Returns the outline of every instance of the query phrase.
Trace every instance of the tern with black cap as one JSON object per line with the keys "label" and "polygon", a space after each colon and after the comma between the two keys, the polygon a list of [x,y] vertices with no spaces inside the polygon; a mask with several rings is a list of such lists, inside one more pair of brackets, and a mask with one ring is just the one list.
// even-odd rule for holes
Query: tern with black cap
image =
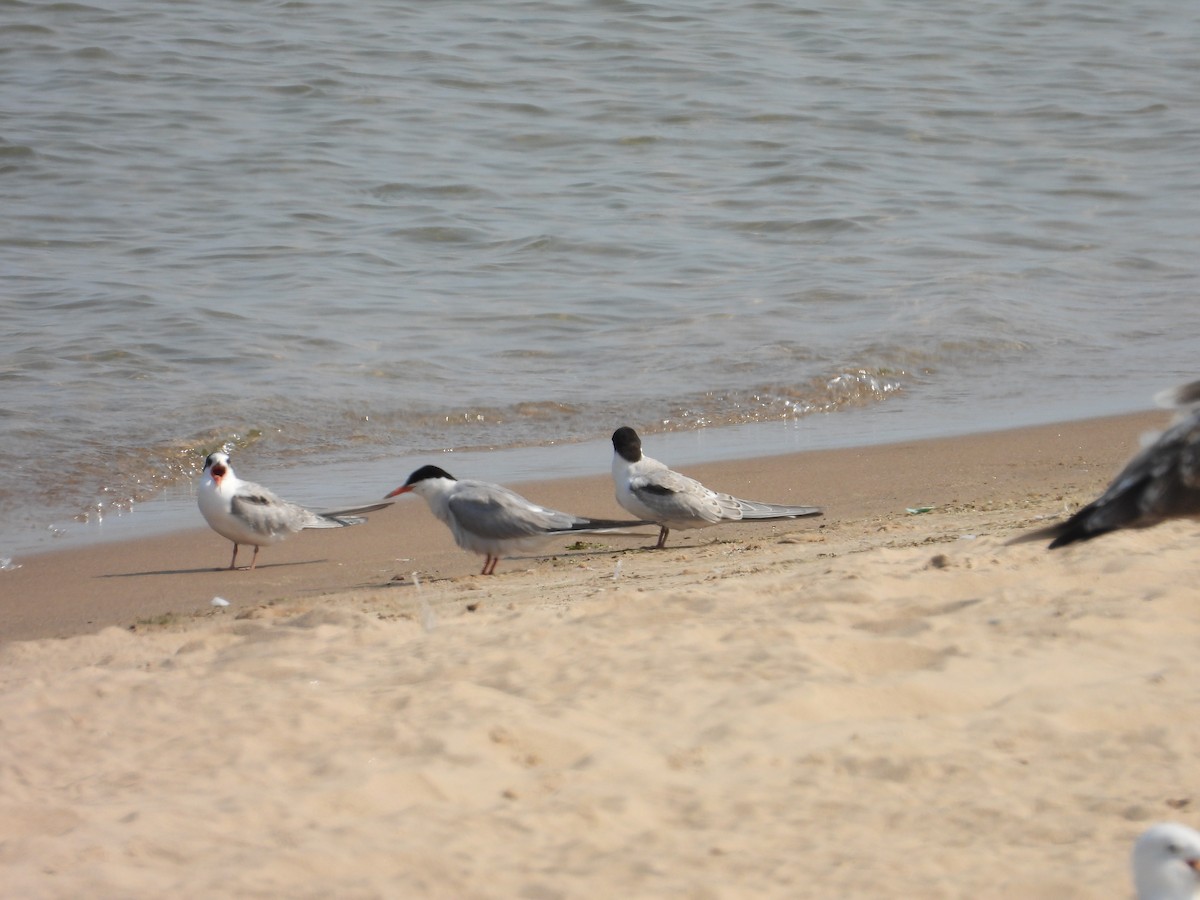
{"label": "tern with black cap", "polygon": [[476,480],[459,480],[438,466],[426,465],[413,472],[402,486],[387,494],[389,499],[411,491],[425,499],[434,515],[449,528],[458,547],[486,557],[482,575],[493,575],[499,557],[536,549],[555,536],[583,533],[619,533],[628,528],[649,524],[645,522],[590,519],[541,506],[500,485]]}
{"label": "tern with black cap", "polygon": [[620,427],[611,436],[614,449],[612,468],[617,502],[631,514],[660,526],[661,531],[655,549],[663,548],[670,530],[703,528],[724,522],[744,520],[773,520],[822,515],[822,508],[809,506],[788,506],[741,499],[711,490],[698,481],[669,469],[665,464],[642,454],[641,439],[631,427]]}

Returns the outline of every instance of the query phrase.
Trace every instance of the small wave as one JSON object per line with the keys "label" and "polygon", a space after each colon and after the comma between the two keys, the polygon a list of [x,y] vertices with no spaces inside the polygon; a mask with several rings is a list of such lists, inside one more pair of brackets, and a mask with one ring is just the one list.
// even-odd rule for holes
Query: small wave
{"label": "small wave", "polygon": [[[81,508],[77,508],[71,518],[80,524],[102,524],[106,517],[128,514],[138,504],[146,502],[170,487],[193,480],[201,473],[206,455],[219,449],[232,453],[250,447],[263,438],[263,431],[252,429],[245,432],[208,432],[187,441],[174,442],[153,447],[117,449],[82,464],[73,473],[72,481],[78,493],[86,493],[93,498]],[[83,491],[77,489],[88,484],[93,486]]]}
{"label": "small wave", "polygon": [[831,375],[815,377],[797,385],[766,385],[747,391],[709,392],[678,404],[672,413],[653,423],[642,423],[647,430],[672,431],[757,423],[799,418],[819,413],[828,413],[878,403],[901,393],[916,380],[916,376],[904,369],[845,369]]}
{"label": "small wave", "polygon": [[407,455],[488,450],[580,442],[605,437],[617,423],[628,422],[651,433],[787,420],[879,403],[905,390],[916,378],[907,371],[876,368],[847,368],[796,383],[769,384],[746,390],[707,391],[678,399],[665,409],[658,401],[603,402],[589,407],[552,400],[532,400],[503,405],[380,412],[344,409],[314,418],[311,410],[261,428],[221,428],[151,447],[107,448],[90,456],[73,471],[70,485],[63,486],[74,497],[90,497],[82,507],[76,506],[72,519],[82,524],[100,524],[109,516],[123,515],[168,489],[189,483],[199,476],[206,455],[220,448],[235,454],[255,448],[280,464],[294,465],[312,459],[332,460],[354,454]]}
{"label": "small wave", "polygon": [[410,453],[453,452],[579,442],[605,437],[617,423],[626,422],[651,431],[675,431],[779,421],[877,404],[903,392],[917,382],[921,376],[903,368],[846,368],[795,383],[775,383],[742,390],[706,391],[677,399],[665,407],[660,400],[609,400],[586,406],[555,401],[534,401],[498,406],[474,406],[445,410],[405,411],[359,418],[354,428],[366,443],[374,443],[372,436],[396,444],[405,444]]}
{"label": "small wave", "polygon": [[731,230],[759,234],[775,234],[808,233],[828,234],[859,230],[868,228],[862,218],[825,217],[807,220],[771,220],[739,222],[733,225]]}
{"label": "small wave", "polygon": [[398,198],[415,197],[430,197],[441,198],[450,197],[470,199],[476,198],[485,199],[492,196],[490,192],[469,184],[457,183],[422,184],[411,182],[389,182],[370,189],[368,193],[377,199],[391,201]]}
{"label": "small wave", "polygon": [[401,238],[417,243],[475,245],[483,242],[485,237],[484,232],[469,228],[445,226],[423,226],[397,229],[392,232],[393,237]]}
{"label": "small wave", "polygon": [[33,147],[27,145],[10,143],[0,138],[0,160],[6,160],[27,159],[36,156]]}

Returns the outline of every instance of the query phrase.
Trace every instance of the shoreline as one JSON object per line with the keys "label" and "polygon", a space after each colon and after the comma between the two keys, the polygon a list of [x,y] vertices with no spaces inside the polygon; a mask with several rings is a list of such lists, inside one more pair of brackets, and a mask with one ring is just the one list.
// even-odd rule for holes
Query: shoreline
{"label": "shoreline", "polygon": [[[1165,412],[984,435],[683,468],[711,485],[753,498],[825,503],[824,519],[723,526],[673,535],[662,552],[611,545],[506,561],[488,578],[419,501],[400,505],[370,526],[307,534],[262,552],[259,571],[223,572],[229,545],[207,530],[85,552],[61,551],[13,573],[25,591],[5,593],[6,620],[46,639],[0,641],[0,713],[9,765],[0,766],[0,873],[12,896],[153,898],[165,895],[515,897],[637,896],[809,898],[897,896],[1100,900],[1129,892],[1128,855],[1135,836],[1156,820],[1196,824],[1200,801],[1193,793],[1200,622],[1194,599],[1195,523],[1173,522],[1048,552],[1042,544],[1007,545],[1008,539],[1096,496]],[[518,486],[535,500],[601,515],[613,503],[608,476]]]}
{"label": "shoreline", "polygon": [[[306,531],[262,550],[256,572],[220,570],[229,554],[229,543],[205,527],[130,540],[108,540],[20,557],[20,567],[0,574],[9,596],[0,642],[66,636],[169,617],[208,614],[214,597],[229,599],[233,610],[274,599],[380,587],[418,571],[425,580],[470,577],[479,571],[476,557],[460,550],[420,500],[410,499],[372,515],[366,525],[328,531]],[[668,550],[822,530],[873,517],[904,515],[905,508],[930,505],[936,508],[1034,497],[1054,490],[1082,501],[1100,490],[1135,451],[1140,433],[1162,428],[1171,416],[1166,410],[964,435],[679,466],[713,488],[752,499],[825,506],[824,517],[764,524],[732,524],[672,534]],[[611,479],[607,474],[510,485],[537,502],[593,517],[626,517],[613,498]],[[603,547],[594,554],[574,552],[581,560],[646,544],[639,539],[590,537],[587,543]],[[551,543],[544,554],[501,561],[497,574],[525,570],[556,555]]]}
{"label": "shoreline", "polygon": [[[986,421],[981,413],[955,414],[952,426],[933,418],[925,405],[905,401],[854,407],[792,419],[728,424],[644,433],[659,459],[670,460],[676,469],[827,450],[835,451],[943,439],[1144,413],[1145,403],[1082,412],[1060,401],[1038,406],[1037,411],[1014,410],[1011,403],[989,408]],[[372,501],[377,495],[362,491],[362,485],[393,487],[419,465],[432,462],[463,477],[476,477],[507,485],[585,477],[606,471],[612,444],[605,437],[576,442],[446,449],[395,456],[374,454],[322,463],[320,481],[313,481],[311,464],[282,463],[269,453],[255,458],[243,450],[235,455],[235,468],[248,479],[261,482],[283,496],[313,508],[348,506]],[[0,557],[18,561],[32,555],[108,543],[137,541],[156,534],[187,531],[196,525],[194,479],[160,486],[153,497],[137,502],[132,509],[111,508],[96,522],[94,504],[74,516],[61,509],[34,525],[19,508],[14,512],[22,524],[2,533]]]}

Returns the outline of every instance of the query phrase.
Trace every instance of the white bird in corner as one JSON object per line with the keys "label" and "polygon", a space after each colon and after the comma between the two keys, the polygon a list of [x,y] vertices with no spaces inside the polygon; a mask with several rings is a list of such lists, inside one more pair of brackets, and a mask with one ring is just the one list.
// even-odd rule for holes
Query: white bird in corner
{"label": "white bird in corner", "polygon": [[741,499],[711,490],[699,482],[672,470],[662,463],[642,454],[640,437],[631,427],[620,427],[612,435],[614,451],[612,470],[617,502],[633,515],[660,526],[661,531],[655,549],[663,548],[670,530],[702,528],[726,521],[783,519],[823,514],[821,507],[779,505]]}
{"label": "white bird in corner", "polygon": [[426,465],[413,472],[404,484],[388,494],[387,499],[411,492],[425,499],[434,515],[450,529],[457,545],[463,549],[486,557],[481,575],[492,575],[499,558],[520,550],[533,550],[555,536],[583,533],[621,533],[624,529],[649,524],[641,521],[595,520],[540,506],[501,485],[475,480],[458,480],[438,466]]}
{"label": "white bird in corner", "polygon": [[1131,860],[1134,884],[1138,900],[1196,900],[1200,895],[1200,833],[1190,827],[1175,823],[1158,823],[1145,830],[1135,842]]}
{"label": "white bird in corner", "polygon": [[238,478],[230,465],[228,453],[217,451],[206,458],[197,496],[199,510],[212,529],[233,543],[233,553],[229,569],[234,570],[240,544],[254,545],[254,552],[249,569],[254,570],[260,547],[281,541],[289,535],[304,529],[341,527],[362,524],[367,520],[359,515],[380,509],[391,504],[381,503],[341,510],[313,511],[280,498],[265,487]]}

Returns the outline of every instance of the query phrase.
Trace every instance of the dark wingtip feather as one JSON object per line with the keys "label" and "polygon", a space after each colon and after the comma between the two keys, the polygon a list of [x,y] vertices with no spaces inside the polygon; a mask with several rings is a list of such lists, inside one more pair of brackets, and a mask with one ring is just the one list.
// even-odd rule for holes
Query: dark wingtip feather
{"label": "dark wingtip feather", "polygon": [[1115,529],[1089,527],[1089,520],[1083,513],[1087,510],[1082,510],[1070,518],[1017,536],[1005,543],[1011,545],[1049,540],[1048,551],[1078,542],[1092,539]]}
{"label": "dark wingtip feather", "polygon": [[1072,522],[1067,522],[1046,549],[1053,550],[1076,542],[1089,540],[1106,532],[1098,531],[1090,531],[1080,526],[1070,527]]}
{"label": "dark wingtip feather", "polygon": [[567,531],[606,529],[621,529],[648,526],[658,527],[655,523],[639,520],[585,519],[571,526]]}

